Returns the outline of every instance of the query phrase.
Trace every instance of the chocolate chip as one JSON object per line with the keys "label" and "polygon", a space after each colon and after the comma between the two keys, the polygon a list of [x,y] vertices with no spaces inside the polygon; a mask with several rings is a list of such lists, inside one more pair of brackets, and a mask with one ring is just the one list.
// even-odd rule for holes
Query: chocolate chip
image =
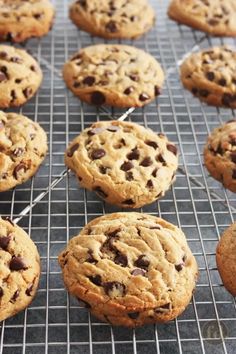
{"label": "chocolate chip", "polygon": [[126,267],[128,265],[128,261],[127,256],[120,253],[119,254],[118,253],[114,259],[114,261],[116,264],[123,265],[121,266]]}
{"label": "chocolate chip", "polygon": [[223,78],[221,78],[218,82],[218,84],[224,87],[225,85],[226,87],[227,81]]}
{"label": "chocolate chip", "polygon": [[146,186],[147,188],[152,189],[154,187],[153,184],[152,180],[148,180]]}
{"label": "chocolate chip", "polygon": [[119,228],[117,229],[116,229],[111,232],[107,233],[107,236],[110,238],[118,237],[118,233],[122,230]]}
{"label": "chocolate chip", "polygon": [[155,177],[157,176],[157,172],[158,170],[159,169],[155,168],[152,173],[152,176]]}
{"label": "chocolate chip", "polygon": [[17,98],[15,90],[12,90],[11,93],[11,102],[15,100]]}
{"label": "chocolate chip", "polygon": [[130,18],[131,22],[137,21],[138,19],[138,17],[136,16],[131,16]]}
{"label": "chocolate chip", "polygon": [[93,189],[99,196],[103,198],[107,198],[108,196],[102,189],[100,186],[98,186]]}
{"label": "chocolate chip", "polygon": [[139,100],[143,102],[151,98],[145,93],[143,93],[139,95]]}
{"label": "chocolate chip", "polygon": [[136,82],[139,81],[139,76],[134,74],[131,74],[129,77],[131,80]]}
{"label": "chocolate chip", "polygon": [[127,87],[124,91],[124,94],[127,95],[128,95],[134,91],[134,90],[133,86],[129,86],[131,87]]}
{"label": "chocolate chip", "polygon": [[153,141],[147,140],[149,141],[145,141],[145,144],[154,148],[155,149],[159,148],[158,147],[158,144],[154,141]]}
{"label": "chocolate chip", "polygon": [[166,162],[162,155],[160,154],[158,155],[157,155],[155,159],[156,159],[157,162],[161,162],[162,164],[166,164]]}
{"label": "chocolate chip", "polygon": [[67,153],[68,158],[69,157],[72,157],[75,151],[79,148],[79,144],[77,143],[75,144],[71,147],[69,149]]}
{"label": "chocolate chip", "polygon": [[86,8],[87,4],[87,0],[78,0],[75,2],[81,6],[81,7]]}
{"label": "chocolate chip", "polygon": [[90,86],[92,86],[95,82],[96,81],[94,76],[88,76],[83,79],[83,84]]}
{"label": "chocolate chip", "polygon": [[13,155],[17,157],[19,157],[23,154],[24,150],[23,148],[19,147],[18,147],[13,151]]}
{"label": "chocolate chip", "polygon": [[7,250],[7,248],[11,239],[11,237],[9,236],[3,236],[1,237],[0,235],[0,248],[4,249],[2,250]]}
{"label": "chocolate chip", "polygon": [[103,93],[102,93],[98,91],[94,91],[91,95],[91,100],[92,104],[100,106],[98,105],[100,105],[104,104],[106,100],[106,99]]}
{"label": "chocolate chip", "polygon": [[236,100],[236,96],[234,96],[228,93],[224,93],[222,97],[222,104],[225,106],[230,106],[232,102]]}
{"label": "chocolate chip", "polygon": [[126,291],[125,285],[121,283],[116,281],[111,281],[113,282],[107,282],[103,284],[104,289],[105,293],[109,296],[114,297],[124,296],[125,294],[125,289]]}
{"label": "chocolate chip", "polygon": [[163,313],[167,312],[171,310],[171,303],[166,303],[168,304],[165,304],[161,306],[156,308],[155,311],[157,313]]}
{"label": "chocolate chip", "polygon": [[131,274],[134,276],[139,276],[137,275],[145,276],[146,272],[146,270],[138,268],[137,268],[133,270],[132,270]]}
{"label": "chocolate chip", "polygon": [[0,298],[3,297],[4,293],[3,289],[2,288],[1,286],[0,289]]}
{"label": "chocolate chip", "polygon": [[98,275],[92,276],[90,276],[88,277],[91,282],[98,286],[101,286],[102,282],[102,280],[101,276],[97,274]]}
{"label": "chocolate chip", "polygon": [[14,303],[15,302],[19,295],[19,290],[16,290],[10,301],[10,302]]}
{"label": "chocolate chip", "polygon": [[231,153],[231,161],[234,163],[236,163],[236,151],[235,151]]}
{"label": "chocolate chip", "polygon": [[11,42],[14,38],[13,34],[10,32],[8,32],[6,36],[6,41],[7,41]]}
{"label": "chocolate chip", "polygon": [[120,169],[126,172],[127,171],[128,171],[134,167],[134,166],[130,161],[126,161],[128,162],[124,162],[121,166]]}
{"label": "chocolate chip", "polygon": [[15,168],[13,172],[14,178],[17,179],[18,179],[19,175],[19,172],[23,170],[25,173],[27,169],[27,168],[25,164],[23,163],[19,163]]}
{"label": "chocolate chip", "polygon": [[27,267],[24,262],[24,261],[21,257],[13,256],[9,264],[9,268],[14,271],[24,270],[28,268]]}
{"label": "chocolate chip", "polygon": [[207,21],[209,25],[214,26],[218,24],[219,24],[219,20],[217,20],[213,18]]}
{"label": "chocolate chip", "polygon": [[134,180],[133,173],[130,171],[126,173],[125,176],[127,181],[131,181]]}
{"label": "chocolate chip", "polygon": [[33,283],[29,285],[25,292],[27,296],[31,296],[31,295],[33,288],[34,284]]}
{"label": "chocolate chip", "polygon": [[4,59],[7,58],[8,55],[7,52],[3,51],[0,51],[0,59]]}
{"label": "chocolate chip", "polygon": [[177,147],[176,146],[171,144],[167,144],[167,149],[175,155],[177,155]]}
{"label": "chocolate chip", "polygon": [[6,80],[7,80],[7,76],[2,72],[0,70],[0,82],[2,82]]}
{"label": "chocolate chip", "polygon": [[154,86],[154,95],[157,96],[161,94],[160,88],[158,86]]}
{"label": "chocolate chip", "polygon": [[31,71],[36,72],[37,70],[35,66],[33,65],[31,65],[30,68]]}
{"label": "chocolate chip", "polygon": [[76,88],[80,87],[82,85],[78,82],[74,82],[73,87]]}
{"label": "chocolate chip", "polygon": [[107,130],[108,131],[113,133],[119,131],[120,129],[118,126],[112,125],[108,127]]}
{"label": "chocolate chip", "polygon": [[105,150],[101,149],[96,149],[92,151],[91,156],[91,157],[93,160],[98,159],[99,159],[105,156],[106,154]]}
{"label": "chocolate chip", "polygon": [[15,83],[19,84],[20,83],[22,82],[22,79],[15,79]]}
{"label": "chocolate chip", "polygon": [[139,317],[139,312],[135,312],[131,313],[128,313],[128,315],[130,318],[135,320],[136,319]]}
{"label": "chocolate chip", "polygon": [[208,96],[210,92],[208,90],[204,89],[200,89],[199,91],[199,95],[205,98],[208,97]]}
{"label": "chocolate chip", "polygon": [[150,263],[148,259],[147,260],[146,255],[142,254],[144,255],[140,255],[136,261],[135,260],[134,265],[140,268],[147,270],[147,267],[148,269]]}
{"label": "chocolate chip", "polygon": [[118,32],[116,31],[118,30],[117,27],[116,22],[112,20],[108,22],[105,27],[107,31],[111,32],[112,33]]}
{"label": "chocolate chip", "polygon": [[140,156],[139,150],[137,148],[133,148],[135,149],[131,149],[133,150],[128,154],[125,156],[130,160],[138,160]]}
{"label": "chocolate chip", "polygon": [[11,57],[10,60],[11,62],[18,63],[22,63],[23,61],[21,58],[17,57]]}
{"label": "chocolate chip", "polygon": [[175,269],[179,272],[183,269],[184,265],[185,264],[181,263],[176,265],[175,264]]}
{"label": "chocolate chip", "polygon": [[147,167],[153,164],[153,163],[150,157],[147,157],[145,158],[141,161],[140,166]]}
{"label": "chocolate chip", "polygon": [[32,94],[33,92],[32,88],[29,87],[27,88],[22,91],[25,97],[25,98],[29,98]]}
{"label": "chocolate chip", "polygon": [[235,179],[236,179],[236,170],[233,170],[232,173],[232,178]]}
{"label": "chocolate chip", "polygon": [[128,200],[124,200],[122,203],[122,204],[131,205],[135,204],[135,202],[131,199],[126,199]]}
{"label": "chocolate chip", "polygon": [[87,134],[90,136],[91,136],[102,133],[104,130],[104,128],[100,127],[95,127],[97,128],[93,128],[89,130],[88,130]]}
{"label": "chocolate chip", "polygon": [[101,174],[106,174],[108,169],[110,168],[108,167],[106,167],[102,165],[100,167],[99,165],[99,170]]}
{"label": "chocolate chip", "polygon": [[214,72],[208,72],[207,71],[206,76],[209,81],[213,81],[215,77],[215,76]]}

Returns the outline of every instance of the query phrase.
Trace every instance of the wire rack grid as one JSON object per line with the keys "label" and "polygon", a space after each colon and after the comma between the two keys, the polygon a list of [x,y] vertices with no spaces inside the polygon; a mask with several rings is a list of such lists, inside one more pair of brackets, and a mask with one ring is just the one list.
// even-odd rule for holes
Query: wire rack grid
{"label": "wire rack grid", "polygon": [[[233,39],[212,39],[202,33],[176,24],[166,17],[167,0],[152,0],[158,19],[154,29],[139,40],[123,42],[144,49],[156,57],[166,72],[166,79],[162,94],[157,100],[144,108],[127,111],[97,109],[82,103],[66,90],[61,75],[61,67],[68,57],[81,47],[104,41],[77,30],[71,23],[67,15],[69,3],[65,0],[55,0],[57,15],[53,29],[48,36],[40,40],[31,40],[25,45],[40,62],[44,75],[44,81],[38,94],[19,111],[40,123],[47,132],[49,151],[45,162],[34,178],[13,190],[0,194],[0,214],[10,217],[27,231],[37,245],[41,256],[42,272],[39,289],[35,299],[28,309],[2,323],[0,329],[0,354],[76,353],[91,354],[141,354],[213,353],[218,354],[225,353],[232,354],[236,352],[236,302],[223,287],[215,264],[215,248],[221,233],[234,219],[236,208],[235,195],[227,191],[207,174],[202,161],[202,151],[208,134],[216,126],[232,118],[234,112],[224,109],[217,109],[203,105],[182,88],[179,78],[178,67],[185,56],[189,53],[206,47],[225,43],[236,45]],[[93,194],[78,187],[75,177],[65,169],[63,156],[67,145],[80,131],[95,121],[112,118],[119,119],[127,119],[137,122],[158,132],[163,132],[179,146],[180,158],[177,179],[171,190],[159,201],[143,208],[141,211],[160,216],[182,228],[186,235],[190,246],[198,262],[200,276],[192,301],[184,313],[177,319],[166,324],[147,326],[133,330],[112,327],[95,319],[72,298],[70,298],[64,288],[57,260],[57,256],[72,236],[76,235],[87,222],[96,217],[119,209],[105,204]]]}

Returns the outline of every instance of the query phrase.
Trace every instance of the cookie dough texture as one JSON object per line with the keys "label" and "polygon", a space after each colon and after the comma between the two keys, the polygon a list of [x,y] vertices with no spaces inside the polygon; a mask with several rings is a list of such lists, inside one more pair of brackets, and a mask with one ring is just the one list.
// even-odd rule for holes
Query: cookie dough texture
{"label": "cookie dough texture", "polygon": [[92,34],[93,35],[111,39],[117,38],[130,39],[139,37],[146,32],[153,26],[155,18],[154,10],[149,4],[147,0],[115,0],[111,1],[91,0],[80,0],[73,3],[70,8],[70,18],[79,28]]}
{"label": "cookie dough texture", "polygon": [[76,54],[64,65],[63,72],[64,79],[69,89],[83,101],[96,105],[107,105],[119,107],[140,107],[148,103],[160,94],[160,89],[164,80],[164,74],[158,62],[152,56],[140,49],[134,47],[123,45],[115,45],[98,44],[82,49]]}
{"label": "cookie dough texture", "polygon": [[204,159],[205,165],[212,177],[221,182],[222,182],[225,187],[233,192],[236,192],[236,120],[231,120],[223,125],[214,129],[208,138],[206,145],[204,149]]}
{"label": "cookie dough texture", "polygon": [[217,106],[222,106],[230,108],[236,108],[236,53],[235,49],[225,46],[215,47],[204,50],[201,52],[191,54],[183,63],[180,69],[183,85],[202,101],[210,105]]}
{"label": "cookie dough texture", "polygon": [[236,295],[236,222],[229,227],[225,231],[222,236],[218,244],[216,252],[216,258],[218,270],[220,274],[223,283],[226,289],[235,297]]}
{"label": "cookie dough texture", "polygon": [[78,236],[72,238],[66,248],[59,256],[59,262],[61,266],[65,285],[70,293],[87,304],[93,314],[102,320],[115,325],[134,327],[149,323],[165,322],[173,319],[182,313],[190,301],[193,292],[198,271],[196,261],[188,246],[183,232],[178,228],[160,218],[145,214],[137,213],[115,213],[97,218],[84,227]]}
{"label": "cookie dough texture", "polygon": [[40,275],[40,258],[36,246],[23,229],[14,224],[10,221],[4,220],[0,216],[0,322],[26,308],[30,304],[34,297],[37,289]]}
{"label": "cookie dough texture", "polygon": [[0,192],[8,190],[26,181],[35,174],[40,165],[44,159],[47,151],[47,136],[43,129],[36,123],[24,116],[13,113],[5,113],[0,110]]}
{"label": "cookie dough texture", "polygon": [[178,22],[213,35],[218,36],[236,36],[236,4],[235,0],[172,0],[169,7],[168,12],[169,17]]}
{"label": "cookie dough texture", "polygon": [[19,106],[23,104],[31,98],[35,94],[39,87],[41,83],[42,79],[42,72],[38,64],[35,59],[24,50],[4,45],[0,45],[0,107],[3,108]]}
{"label": "cookie dough texture", "polygon": [[91,127],[86,129],[71,142],[65,154],[65,164],[74,171],[80,181],[81,186],[94,191],[108,203],[115,204],[121,207],[137,208],[150,203],[163,196],[175,179],[175,174],[178,162],[176,146],[168,141],[165,135],[156,133],[137,124],[128,122],[113,121],[95,122]]}
{"label": "cookie dough texture", "polygon": [[54,9],[50,1],[46,0],[31,0],[27,1],[21,0],[0,0],[0,40],[3,41],[22,42],[32,37],[40,37],[46,35],[49,31],[52,25],[54,14]]}

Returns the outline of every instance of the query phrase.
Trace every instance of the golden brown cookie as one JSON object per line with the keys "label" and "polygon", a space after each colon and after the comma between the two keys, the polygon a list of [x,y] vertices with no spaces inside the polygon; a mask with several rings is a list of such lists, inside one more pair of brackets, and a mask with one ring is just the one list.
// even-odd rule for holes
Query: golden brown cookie
{"label": "golden brown cookie", "polygon": [[49,0],[30,0],[26,1],[22,0],[0,0],[0,40],[3,41],[22,42],[32,37],[39,37],[43,36],[48,33],[52,25],[54,14],[54,8]]}
{"label": "golden brown cookie", "polygon": [[82,100],[88,103],[96,105],[107,105],[119,107],[140,107],[148,103],[161,93],[160,92],[164,79],[164,74],[158,62],[150,55],[142,50],[130,46],[113,44],[115,45],[98,44],[83,49],[72,57],[69,61],[65,63],[63,70],[64,79],[69,89]]}
{"label": "golden brown cookie", "polygon": [[23,229],[14,224],[9,220],[3,220],[0,216],[0,322],[26,308],[30,304],[34,297],[37,289],[40,275],[40,258],[36,246]]}
{"label": "golden brown cookie", "polygon": [[204,149],[204,161],[205,165],[212,177],[219,181],[223,183],[224,186],[233,192],[236,192],[236,120],[231,120],[224,124],[214,129],[212,133],[209,136],[206,145]]}
{"label": "golden brown cookie", "polygon": [[46,155],[47,149],[47,136],[43,129],[36,123],[24,116],[13,113],[5,113],[0,110],[0,192],[8,190],[26,181],[35,174]]}
{"label": "golden brown cookie", "polygon": [[147,0],[114,0],[110,1],[90,0],[80,0],[74,2],[70,7],[70,18],[79,28],[92,34],[98,36],[111,39],[118,38],[130,39],[139,37],[149,30],[153,25],[155,18],[154,10],[149,4]]}
{"label": "golden brown cookie", "polygon": [[132,327],[139,326],[147,323],[164,322],[171,320],[184,311],[192,296],[198,271],[196,261],[189,248],[184,235],[180,229],[160,218],[140,213],[116,213],[97,218],[86,225],[79,235],[71,239],[65,250],[59,256],[59,261],[62,269],[64,282],[69,292],[83,301],[91,308],[91,312],[99,318],[115,325],[120,325]]}
{"label": "golden brown cookie", "polygon": [[224,231],[223,235],[222,235],[217,247],[216,254],[217,267],[221,277],[223,283],[226,289],[234,296],[236,296],[236,223],[234,223]]}
{"label": "golden brown cookie", "polygon": [[95,122],[90,128],[86,129],[77,137],[72,141],[67,150],[65,156],[65,164],[74,171],[83,187],[94,191],[109,203],[124,207],[137,208],[150,203],[164,195],[174,181],[178,162],[176,146],[168,140],[164,134],[158,134],[135,123],[114,121]]}

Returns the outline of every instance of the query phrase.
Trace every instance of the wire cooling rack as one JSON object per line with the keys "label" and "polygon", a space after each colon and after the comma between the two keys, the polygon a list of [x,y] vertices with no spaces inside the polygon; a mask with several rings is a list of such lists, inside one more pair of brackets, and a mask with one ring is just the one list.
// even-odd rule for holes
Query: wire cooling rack
{"label": "wire cooling rack", "polygon": [[[221,233],[234,219],[236,209],[236,200],[235,195],[223,189],[222,185],[212,179],[208,174],[202,163],[202,151],[208,133],[216,126],[232,118],[234,111],[223,109],[219,110],[202,104],[181,87],[178,71],[179,65],[187,53],[211,46],[226,43],[236,45],[232,39],[212,39],[199,32],[176,24],[166,17],[167,0],[152,0],[158,17],[156,25],[147,35],[136,41],[124,42],[142,48],[154,55],[161,64],[167,75],[162,95],[154,102],[142,109],[127,112],[116,110],[100,110],[82,103],[66,90],[61,75],[61,67],[68,57],[80,48],[104,41],[77,30],[71,23],[67,15],[69,3],[65,0],[54,0],[57,11],[56,22],[50,34],[41,40],[31,40],[25,45],[39,61],[44,73],[44,81],[38,94],[19,111],[39,122],[47,132],[49,148],[47,159],[34,178],[26,183],[0,195],[0,214],[9,216],[28,232],[37,245],[41,256],[42,270],[40,285],[36,298],[28,309],[1,324],[0,333],[0,353],[7,354],[75,353],[80,354],[129,354],[226,353],[232,354],[236,352],[236,302],[223,287],[215,264],[215,248]],[[110,119],[111,116],[137,122],[158,132],[162,131],[179,146],[180,159],[176,182],[171,190],[160,201],[145,207],[141,211],[160,216],[181,227],[186,235],[190,246],[197,259],[200,271],[200,276],[192,302],[179,318],[167,324],[146,326],[135,330],[112,328],[89,315],[87,310],[80,307],[76,300],[69,297],[64,288],[57,260],[58,253],[63,249],[70,237],[75,236],[88,221],[105,213],[113,212],[120,209],[105,204],[93,194],[78,187],[75,177],[64,168],[63,155],[67,145],[81,130],[98,120]]]}

